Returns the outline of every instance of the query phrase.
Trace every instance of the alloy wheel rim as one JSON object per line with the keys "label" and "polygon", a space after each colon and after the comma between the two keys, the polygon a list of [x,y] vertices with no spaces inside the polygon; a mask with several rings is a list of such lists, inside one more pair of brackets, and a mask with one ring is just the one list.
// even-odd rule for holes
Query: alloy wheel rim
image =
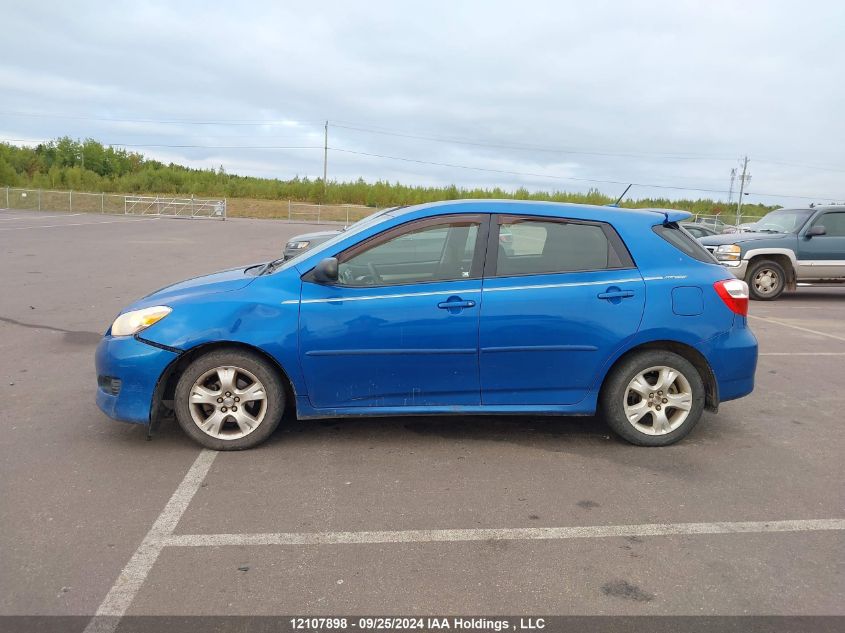
{"label": "alloy wheel rim", "polygon": [[692,389],[688,380],[679,370],[666,366],[654,366],[639,372],[629,383],[624,393],[623,404],[626,419],[638,431],[647,435],[665,435],[678,429],[688,418],[692,405]]}
{"label": "alloy wheel rim", "polygon": [[775,291],[779,284],[779,275],[773,270],[766,268],[758,272],[755,276],[754,281],[755,289],[762,294],[769,294]]}
{"label": "alloy wheel rim", "polygon": [[206,372],[195,381],[190,392],[188,405],[192,419],[199,429],[211,437],[222,440],[235,440],[249,435],[263,422],[267,409],[267,396],[265,387],[257,377],[246,369],[234,366],[220,366]]}

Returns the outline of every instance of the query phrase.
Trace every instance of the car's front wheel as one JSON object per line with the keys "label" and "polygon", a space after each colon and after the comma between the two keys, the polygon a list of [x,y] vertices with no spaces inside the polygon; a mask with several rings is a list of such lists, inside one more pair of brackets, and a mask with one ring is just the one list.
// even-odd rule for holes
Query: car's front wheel
{"label": "car's front wheel", "polygon": [[205,447],[216,450],[240,450],[254,447],[267,439],[278,426],[284,410],[284,387],[279,375],[271,365],[257,354],[239,350],[215,350],[195,359],[181,375],[175,390],[174,407],[178,423],[190,437]]}
{"label": "car's front wheel", "polygon": [[650,350],[634,354],[615,367],[604,386],[601,396],[601,410],[608,424],[617,435],[634,444],[645,446],[663,446],[675,443],[687,435],[699,420],[703,411],[705,400],[704,384],[696,368],[684,358],[672,352],[656,350]]}

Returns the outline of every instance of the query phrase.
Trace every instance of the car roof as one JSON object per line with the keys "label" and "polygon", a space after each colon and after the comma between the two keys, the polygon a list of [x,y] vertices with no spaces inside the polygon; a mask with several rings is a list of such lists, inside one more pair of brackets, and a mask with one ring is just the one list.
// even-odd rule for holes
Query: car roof
{"label": "car roof", "polygon": [[389,211],[388,214],[395,217],[408,214],[415,214],[428,210],[443,208],[443,213],[460,212],[485,212],[539,215],[558,217],[572,217],[600,221],[608,221],[616,218],[629,220],[637,217],[650,225],[662,222],[679,222],[687,219],[692,215],[687,211],[673,209],[651,208],[630,208],[544,201],[501,199],[462,199],[434,202],[406,207],[402,207]]}
{"label": "car roof", "polygon": [[812,207],[781,207],[772,211],[802,211],[813,212],[821,210],[828,211],[845,211],[845,204],[832,204],[828,205],[816,205]]}

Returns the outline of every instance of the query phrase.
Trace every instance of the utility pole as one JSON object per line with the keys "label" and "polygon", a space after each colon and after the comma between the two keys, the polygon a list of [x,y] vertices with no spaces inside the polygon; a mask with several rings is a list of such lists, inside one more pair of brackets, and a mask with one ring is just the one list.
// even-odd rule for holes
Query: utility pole
{"label": "utility pole", "polygon": [[327,187],[327,169],[328,135],[328,120],[326,120],[324,128],[324,166],[323,173],[324,195],[324,201],[326,197]]}
{"label": "utility pole", "polygon": [[737,174],[737,168],[735,167],[731,169],[730,176],[730,185],[729,190],[728,205],[732,205],[732,199],[734,187],[735,182]]}
{"label": "utility pole", "polygon": [[739,178],[740,182],[740,187],[736,213],[736,226],[740,223],[742,203],[743,203],[744,189],[746,184],[750,182],[751,176],[747,171],[749,160],[747,156],[745,156],[742,161],[742,172]]}

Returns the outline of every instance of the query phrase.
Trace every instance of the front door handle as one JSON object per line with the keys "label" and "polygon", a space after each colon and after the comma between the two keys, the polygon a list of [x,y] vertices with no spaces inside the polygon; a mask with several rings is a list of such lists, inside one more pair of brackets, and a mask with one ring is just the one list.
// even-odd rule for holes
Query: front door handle
{"label": "front door handle", "polygon": [[600,293],[596,296],[601,299],[625,298],[634,297],[634,291],[621,291],[612,291]]}
{"label": "front door handle", "polygon": [[472,300],[463,300],[459,297],[451,297],[446,301],[437,304],[438,308],[457,312],[458,311],[465,308],[472,308],[477,304]]}

